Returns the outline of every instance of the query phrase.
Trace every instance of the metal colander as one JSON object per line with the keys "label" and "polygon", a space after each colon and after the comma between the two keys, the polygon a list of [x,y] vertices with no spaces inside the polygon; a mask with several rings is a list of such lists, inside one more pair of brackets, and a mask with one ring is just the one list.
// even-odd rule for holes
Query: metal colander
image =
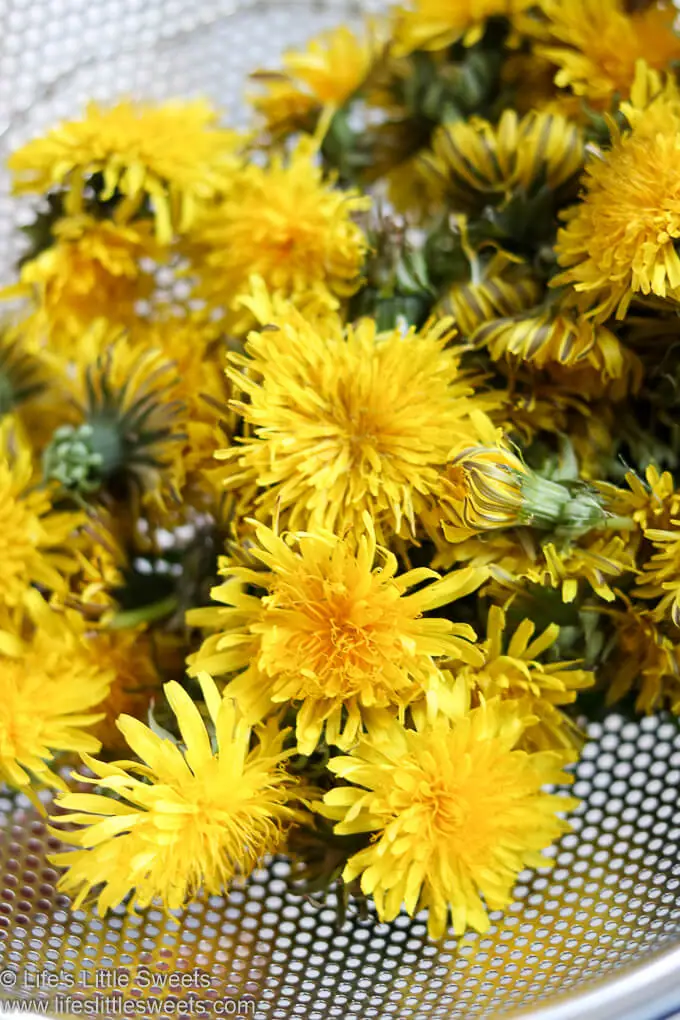
{"label": "metal colander", "polygon": [[[615,715],[591,725],[573,790],[583,803],[572,819],[573,829],[553,850],[554,868],[520,875],[513,904],[504,914],[492,913],[489,933],[429,942],[424,919],[402,916],[389,925],[351,915],[340,925],[333,894],[320,904],[300,895],[286,860],[276,860],[227,896],[208,898],[171,917],[153,909],[136,916],[119,909],[103,919],[82,911],[70,912],[68,900],[54,891],[58,876],[45,857],[58,846],[33,808],[21,797],[0,799],[0,996],[27,1001],[40,1016],[252,1016],[269,1020],[345,1018],[458,1018],[518,1016],[544,1020],[661,1020],[680,1008],[680,734],[676,723],[654,717],[632,722]],[[262,3],[199,0],[0,0],[0,156],[62,117],[74,116],[88,99],[108,100],[123,94],[152,99],[206,94],[242,121],[245,112],[239,100],[249,70],[275,63],[281,51],[336,23],[357,17],[358,9],[343,1]],[[30,217],[31,203],[10,199],[7,176],[0,178],[0,268],[6,280],[20,248],[18,227]],[[360,4],[363,13],[381,4]]]}

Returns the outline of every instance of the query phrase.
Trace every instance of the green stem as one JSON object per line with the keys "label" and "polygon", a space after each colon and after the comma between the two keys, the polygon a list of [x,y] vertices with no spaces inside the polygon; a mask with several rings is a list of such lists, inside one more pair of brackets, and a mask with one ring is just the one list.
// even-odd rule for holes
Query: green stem
{"label": "green stem", "polygon": [[109,624],[109,629],[125,629],[134,627],[142,623],[151,623],[170,615],[179,605],[177,595],[171,595],[154,603],[130,610],[120,612],[115,615]]}

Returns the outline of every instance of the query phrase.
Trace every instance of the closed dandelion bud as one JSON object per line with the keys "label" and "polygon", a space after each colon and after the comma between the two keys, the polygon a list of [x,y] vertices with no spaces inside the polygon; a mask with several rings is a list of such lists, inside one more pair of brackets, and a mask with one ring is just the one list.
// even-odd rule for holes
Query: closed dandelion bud
{"label": "closed dandelion bud", "polygon": [[486,321],[480,324],[472,339],[476,346],[485,347],[494,361],[504,363],[513,371],[521,367],[544,372],[566,390],[595,398],[606,395],[612,400],[621,400],[629,394],[639,391],[643,375],[643,366],[638,356],[621,342],[611,330],[571,310],[543,305],[521,314],[507,314],[497,318],[487,317]]}
{"label": "closed dandelion bud", "polygon": [[519,119],[515,110],[505,110],[497,126],[484,120],[474,119],[445,124],[435,132],[432,150],[421,157],[422,172],[452,209],[478,215],[488,206],[507,207],[513,195],[520,194],[528,198],[534,197],[546,186],[555,196],[555,202],[573,185],[582,168],[584,153],[584,144],[581,129],[559,114],[550,114],[534,111]]}
{"label": "closed dandelion bud", "polygon": [[444,533],[450,541],[458,541],[481,531],[525,525],[544,530],[553,530],[565,533],[581,533],[603,524],[606,516],[599,495],[585,485],[574,487],[541,476],[526,466],[516,455],[500,446],[490,447],[479,446],[467,449],[458,454],[447,468],[444,484],[445,495],[442,500]]}
{"label": "closed dandelion bud", "polygon": [[501,316],[515,316],[533,306],[540,299],[541,289],[539,282],[528,266],[512,261],[500,252],[476,272],[471,265],[469,279],[452,284],[435,308],[435,312],[453,317],[462,336],[469,337],[481,326]]}
{"label": "closed dandelion bud", "polygon": [[480,446],[467,449],[457,455],[447,468],[444,484],[445,494],[442,503],[445,518],[444,529],[446,535],[452,542],[482,530],[511,527],[517,524],[522,510],[522,479],[527,470],[518,457],[500,446]]}

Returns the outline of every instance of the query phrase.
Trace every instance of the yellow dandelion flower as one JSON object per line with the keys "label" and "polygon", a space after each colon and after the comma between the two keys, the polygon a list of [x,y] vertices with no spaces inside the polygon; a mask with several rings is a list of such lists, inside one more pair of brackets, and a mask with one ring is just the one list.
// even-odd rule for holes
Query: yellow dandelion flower
{"label": "yellow dandelion flower", "polygon": [[477,644],[486,661],[479,667],[453,661],[445,664],[456,679],[463,678],[468,686],[474,703],[496,697],[514,700],[523,699],[528,713],[536,717],[537,722],[526,730],[522,745],[531,750],[541,750],[579,747],[584,738],[573,721],[561,711],[560,706],[573,703],[578,692],[593,685],[595,677],[591,671],[578,668],[580,663],[573,661],[554,661],[543,663],[536,660],[556,643],[560,633],[559,625],[553,623],[535,637],[535,625],[529,618],[522,621],[505,645],[506,614],[498,605],[489,609],[486,641]]}
{"label": "yellow dandelion flower", "polygon": [[570,781],[562,770],[573,756],[556,750],[530,753],[519,748],[525,732],[537,720],[512,703],[493,698],[456,720],[440,717],[411,731],[395,720],[379,742],[363,739],[349,756],[330,759],[329,769],[349,783],[325,794],[323,813],[339,821],[334,830],[340,836],[364,831],[373,834],[370,846],[351,857],[342,875],[346,882],[360,876],[362,891],[373,897],[381,921],[393,921],[403,904],[409,915],[427,908],[430,937],[443,938],[450,925],[458,936],[470,928],[483,932],[489,928],[488,910],[504,909],[512,900],[512,887],[524,867],[546,867],[552,862],[542,854],[570,826],[559,816],[578,804],[573,798],[544,792],[545,785]]}
{"label": "yellow dandelion flower", "polygon": [[333,298],[350,296],[359,286],[367,242],[363,232],[352,216],[370,207],[371,199],[355,190],[343,190],[333,187],[333,180],[324,178],[322,168],[315,163],[314,142],[305,138],[288,157],[276,154],[267,168],[251,163],[236,174],[230,195],[204,219],[194,233],[199,281],[197,293],[219,307],[237,308],[239,299],[250,292],[250,277],[260,276],[271,291],[298,302],[318,293]]}
{"label": "yellow dandelion flower", "polygon": [[111,666],[105,661],[97,662],[90,654],[85,629],[79,614],[54,612],[34,590],[25,599],[30,614],[3,615],[0,633],[0,668],[2,672],[2,697],[0,701],[0,776],[14,786],[26,791],[33,781],[58,788],[64,787],[63,781],[49,768],[53,758],[60,753],[98,752],[101,743],[93,734],[94,725],[103,717],[97,708],[107,696],[114,676]]}
{"label": "yellow dandelion flower", "polygon": [[602,322],[613,314],[622,319],[634,294],[652,295],[680,301],[680,259],[674,247],[680,235],[680,190],[676,170],[680,141],[680,93],[671,82],[653,98],[648,98],[646,70],[641,66],[631,104],[623,110],[633,122],[632,128],[622,133],[612,124],[613,137],[611,149],[592,158],[585,169],[583,200],[563,212],[566,225],[559,231],[555,250],[564,271],[552,280],[553,286],[571,285],[587,305],[591,314]]}
{"label": "yellow dandelion flower", "polygon": [[[401,709],[425,695],[435,705],[443,680],[435,660],[447,654],[473,663],[481,661],[471,626],[422,615],[476,590],[488,575],[484,569],[461,570],[444,578],[424,567],[398,576],[396,556],[377,545],[371,519],[366,515],[364,532],[356,545],[325,531],[295,535],[295,548],[263,525],[257,525],[251,554],[267,568],[260,572],[223,561],[220,569],[227,579],[211,593],[223,606],[188,613],[190,624],[219,628],[189,661],[191,673],[204,669],[216,674],[239,674],[226,689],[254,722],[281,704],[299,703],[296,728],[297,748],[304,754],[312,753],[324,731],[327,742],[347,749],[370,722],[376,709]],[[262,599],[246,590],[252,584],[264,590]],[[434,582],[409,594],[409,589],[427,580]]]}
{"label": "yellow dandelion flower", "polygon": [[157,735],[136,719],[125,715],[117,721],[121,733],[142,764],[127,762],[104,764],[83,754],[84,761],[95,777],[77,777],[105,792],[62,794],[56,804],[67,812],[52,818],[53,825],[78,825],[66,838],[79,849],[52,855],[51,862],[68,869],[60,880],[59,889],[74,897],[76,910],[97,886],[102,886],[96,901],[101,915],[134,892],[134,904],[144,909],[157,897],[168,910],[178,909],[201,891],[214,895],[222,891],[235,875],[248,875],[264,855],[280,849],[286,828],[301,815],[292,805],[298,793],[298,782],[285,771],[285,762],[290,753],[281,749],[286,732],[269,725],[254,732],[243,720],[231,699],[221,697],[213,681],[204,674],[200,679],[216,747],[196,705],[176,681],[163,686],[182,735],[183,749]]}
{"label": "yellow dandelion flower", "polygon": [[572,89],[576,95],[583,96],[596,108],[609,108],[616,95],[628,96],[634,81],[637,61],[643,59],[653,68],[663,70],[680,57],[680,42],[673,28],[677,13],[672,3],[647,3],[641,11],[630,10],[631,5],[622,0],[541,0],[541,7],[548,20],[545,30],[550,41],[538,48],[538,52],[559,67],[554,80],[559,87]]}
{"label": "yellow dandelion flower", "polygon": [[633,471],[627,472],[625,477],[628,489],[601,482],[595,484],[606,500],[606,506],[615,515],[621,517],[630,517],[643,532],[649,529],[669,529],[672,519],[680,514],[680,492],[676,492],[673,477],[669,471],[661,473],[654,464],[647,466],[643,480]]}
{"label": "yellow dandelion flower", "polygon": [[636,596],[645,599],[660,599],[652,614],[653,619],[660,621],[670,619],[676,627],[680,627],[680,519],[672,519],[668,529],[651,528],[644,531],[645,538],[652,544],[652,552],[649,558],[643,565],[639,585],[633,590]]}
{"label": "yellow dandelion flower", "polygon": [[480,326],[472,338],[472,343],[488,349],[493,361],[505,362],[513,369],[527,367],[543,371],[563,387],[591,399],[606,396],[610,399],[618,401],[639,390],[643,376],[642,362],[634,352],[624,346],[611,330],[573,312],[556,308],[546,308],[492,320]]}
{"label": "yellow dandelion flower", "polygon": [[292,51],[284,54],[282,71],[258,71],[251,77],[267,90],[251,98],[254,109],[264,118],[268,132],[274,138],[287,135],[301,128],[314,129],[314,123],[323,107],[338,109],[358,91],[365,81],[382,48],[376,34],[376,25],[370,22],[359,36],[346,26],[340,26],[324,33],[311,40],[304,51]]}
{"label": "yellow dandelion flower", "polygon": [[457,0],[453,3],[448,0],[416,0],[410,5],[397,7],[395,11],[394,46],[396,52],[406,54],[418,50],[442,50],[461,39],[466,45],[471,45],[478,41],[483,34],[486,20],[493,17],[514,17],[532,4],[530,0]]}
{"label": "yellow dandelion flower", "polygon": [[45,360],[31,350],[25,339],[25,324],[18,325],[7,322],[0,324],[0,418],[3,418],[41,395],[50,385],[50,367]]}
{"label": "yellow dandelion flower", "polygon": [[229,462],[228,486],[257,485],[262,490],[257,500],[266,513],[283,512],[291,528],[326,528],[341,532],[359,525],[366,510],[376,519],[378,529],[399,532],[404,521],[413,532],[418,515],[438,489],[440,474],[454,446],[476,441],[484,414],[502,399],[497,395],[474,393],[480,379],[460,369],[462,349],[446,345],[452,334],[451,320],[428,325],[421,331],[377,333],[374,321],[363,319],[343,333],[340,327],[318,330],[292,309],[260,332],[249,335],[244,356],[233,355],[230,375],[236,387],[246,392],[250,402],[235,404],[249,426],[249,434],[218,455]]}
{"label": "yellow dandelion flower", "polygon": [[632,691],[636,691],[635,709],[639,712],[652,713],[668,707],[676,714],[680,712],[680,647],[663,634],[656,625],[651,614],[625,599],[626,606],[624,610],[605,610],[615,628],[616,640],[612,645],[612,653],[600,669],[600,674],[607,684],[607,705],[614,705]]}
{"label": "yellow dandelion flower", "polygon": [[100,173],[103,179],[102,200],[112,199],[118,192],[124,198],[117,211],[121,219],[130,219],[148,200],[154,217],[157,237],[162,244],[169,244],[175,232],[185,233],[192,225],[201,207],[219,197],[229,188],[237,161],[235,157],[240,141],[234,132],[219,127],[216,112],[203,100],[169,102],[155,107],[126,100],[106,109],[90,102],[83,119],[62,123],[42,138],[33,139],[10,156],[9,165],[14,177],[16,191],[45,193],[56,187],[67,185],[80,194],[88,179]]}
{"label": "yellow dandelion flower", "polygon": [[33,310],[25,326],[36,344],[56,349],[67,355],[77,349],[84,333],[96,319],[103,318],[113,324],[129,325],[136,319],[136,302],[150,298],[155,286],[153,274],[142,269],[140,264],[143,259],[153,257],[156,252],[149,223],[141,222],[125,226],[81,214],[62,218],[53,227],[54,243],[36,257],[23,264],[19,284],[5,289],[3,297],[25,296]]}
{"label": "yellow dandelion flower", "polygon": [[578,593],[581,580],[585,581],[598,597],[608,602],[614,601],[616,593],[609,582],[635,572],[635,562],[626,542],[619,534],[593,533],[582,540],[581,544],[573,544],[563,547],[551,542],[543,546],[544,565],[540,567],[530,579],[561,591],[564,603],[573,602]]}
{"label": "yellow dandelion flower", "polygon": [[526,193],[546,185],[557,194],[572,185],[582,168],[584,156],[584,142],[581,128],[561,115],[532,111],[521,119],[514,110],[505,109],[496,126],[479,118],[442,125],[434,133],[431,152],[423,154],[420,159],[423,174],[440,197],[455,211],[479,213],[488,205],[498,205],[519,189]]}
{"label": "yellow dandelion flower", "polygon": [[87,519],[70,546],[76,562],[73,571],[70,575],[68,591],[56,594],[51,601],[56,605],[77,608],[86,619],[101,621],[116,610],[118,605],[116,595],[125,587],[125,572],[129,566],[126,548],[128,536],[124,534],[126,521],[121,528],[120,514],[115,520],[111,513],[100,506],[89,510]]}
{"label": "yellow dandelion flower", "polygon": [[2,566],[0,573],[0,606],[19,606],[31,584],[56,592],[66,590],[66,575],[75,569],[76,564],[67,550],[68,544],[84,520],[83,514],[68,512],[54,512],[52,505],[52,489],[41,484],[35,470],[31,451],[22,439],[5,423],[0,428],[0,559]]}
{"label": "yellow dandelion flower", "polygon": [[505,530],[485,530],[453,542],[446,540],[441,533],[433,535],[435,551],[431,566],[438,571],[447,571],[462,566],[488,569],[493,575],[508,583],[514,579],[527,578],[537,567],[541,554],[536,534],[528,527],[517,527]]}
{"label": "yellow dandelion flower", "polygon": [[565,604],[573,602],[585,584],[600,598],[612,603],[618,595],[612,585],[615,581],[635,575],[636,569],[634,552],[628,540],[619,534],[594,530],[577,540],[557,540],[549,535],[542,539],[533,527],[516,527],[506,531],[489,531],[452,544],[437,543],[437,552],[433,561],[439,570],[464,564],[466,568],[486,568],[491,578],[491,594],[500,601],[507,599],[508,592],[520,588],[527,582],[559,591]]}

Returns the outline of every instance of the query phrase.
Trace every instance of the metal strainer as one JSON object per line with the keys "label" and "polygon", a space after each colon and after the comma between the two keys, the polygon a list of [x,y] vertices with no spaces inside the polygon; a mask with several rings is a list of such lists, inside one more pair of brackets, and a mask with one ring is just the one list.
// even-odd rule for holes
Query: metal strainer
{"label": "metal strainer", "polygon": [[[680,732],[676,723],[653,717],[633,723],[615,715],[591,726],[573,790],[583,803],[572,819],[574,829],[553,851],[554,869],[520,875],[515,902],[504,914],[492,913],[489,933],[431,943],[423,919],[402,916],[390,925],[351,917],[338,927],[334,896],[318,905],[297,892],[287,861],[276,860],[226,897],[210,897],[171,918],[153,909],[135,917],[120,909],[105,918],[70,910],[67,899],[55,893],[57,875],[45,858],[58,845],[25,799],[0,799],[0,996],[31,1001],[39,1015],[164,1015],[253,1016],[270,1020],[345,1018],[460,1018],[517,1016],[548,1020],[661,1020],[680,1008]],[[241,120],[245,111],[236,103],[250,70],[275,63],[281,50],[359,12],[344,1],[256,3],[203,0],[0,0],[0,156],[62,117],[74,115],[89,98],[107,100],[125,93],[145,98],[206,94]],[[9,197],[7,177],[0,179],[0,271],[6,280],[18,251],[17,230],[29,208]],[[363,12],[381,4],[363,3]]]}

